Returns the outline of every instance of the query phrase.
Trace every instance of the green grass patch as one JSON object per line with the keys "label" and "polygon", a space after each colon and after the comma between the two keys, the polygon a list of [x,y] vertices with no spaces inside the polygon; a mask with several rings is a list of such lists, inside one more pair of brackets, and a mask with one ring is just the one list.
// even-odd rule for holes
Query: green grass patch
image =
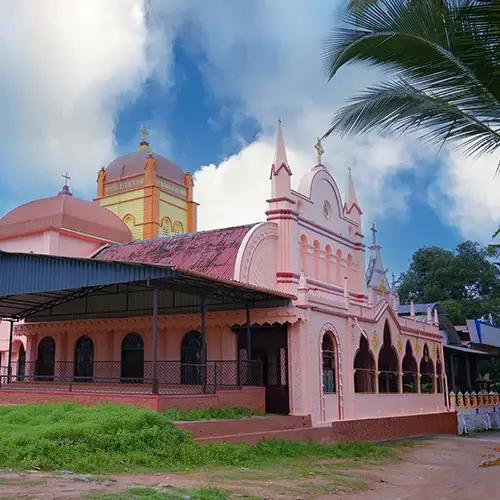
{"label": "green grass patch", "polygon": [[0,407],[0,468],[54,470],[68,470],[81,473],[177,471],[228,466],[253,467],[287,463],[296,459],[309,457],[361,461],[382,461],[396,454],[395,450],[388,447],[362,443],[330,446],[304,442],[264,441],[252,446],[221,443],[202,446],[195,444],[189,434],[174,427],[170,419],[166,415],[143,409],[117,406],[97,406],[89,408],[68,404],[34,405],[10,407]]}
{"label": "green grass patch", "polygon": [[169,420],[176,421],[187,421],[208,420],[231,419],[237,419],[246,418],[254,416],[259,416],[264,415],[252,412],[252,410],[248,408],[212,408],[210,409],[197,409],[185,410],[171,409],[164,412],[164,414]]}
{"label": "green grass patch", "polygon": [[177,499],[202,500],[225,500],[229,498],[228,495],[219,490],[210,488],[195,489],[177,488],[171,487],[159,489],[144,487],[135,487],[127,490],[126,492],[117,494],[101,494],[88,496],[89,499],[112,500],[132,500],[139,499],[154,500]]}

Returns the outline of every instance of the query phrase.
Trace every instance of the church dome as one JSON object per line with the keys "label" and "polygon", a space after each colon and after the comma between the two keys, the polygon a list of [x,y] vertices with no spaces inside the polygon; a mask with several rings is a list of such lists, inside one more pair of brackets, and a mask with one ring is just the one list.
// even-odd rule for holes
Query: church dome
{"label": "church dome", "polygon": [[179,167],[163,156],[156,153],[149,152],[148,149],[131,153],[118,157],[105,168],[106,176],[106,182],[108,182],[131,176],[139,175],[144,173],[145,164],[150,154],[156,159],[156,168],[157,174],[184,186],[185,180],[185,172]]}
{"label": "church dome", "polygon": [[52,197],[33,201],[17,207],[0,219],[0,238],[12,237],[35,233],[53,228],[67,230],[94,237],[111,242],[124,243],[132,241],[133,237],[128,227],[122,220],[109,210],[100,206],[96,203],[73,197],[66,185],[59,195]]}

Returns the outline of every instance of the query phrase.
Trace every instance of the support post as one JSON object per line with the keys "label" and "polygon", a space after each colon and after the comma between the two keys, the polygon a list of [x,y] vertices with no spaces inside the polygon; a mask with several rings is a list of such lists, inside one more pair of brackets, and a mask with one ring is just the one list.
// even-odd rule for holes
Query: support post
{"label": "support post", "polygon": [[454,391],[452,392],[457,393],[457,389],[455,383],[455,369],[454,358],[453,354],[450,354],[450,367],[451,387],[451,391]]}
{"label": "support post", "polygon": [[8,359],[7,378],[7,382],[9,383],[11,382],[12,370],[11,361],[12,363],[12,351],[13,335],[13,331],[14,321],[10,319],[10,325],[9,342]]}
{"label": "support post", "polygon": [[200,298],[201,327],[201,333],[202,347],[201,345],[202,353],[202,380],[203,392],[206,393],[207,375],[207,367],[206,328],[206,300],[204,294]]}
{"label": "support post", "polygon": [[251,318],[250,307],[248,304],[246,307],[246,326],[247,348],[247,360],[250,361],[252,360],[252,353],[251,332]]}
{"label": "support post", "polygon": [[152,377],[153,375],[152,390],[153,394],[159,394],[157,365],[158,357],[158,334],[159,312],[159,290],[155,287],[152,292],[153,294],[153,306],[152,329]]}

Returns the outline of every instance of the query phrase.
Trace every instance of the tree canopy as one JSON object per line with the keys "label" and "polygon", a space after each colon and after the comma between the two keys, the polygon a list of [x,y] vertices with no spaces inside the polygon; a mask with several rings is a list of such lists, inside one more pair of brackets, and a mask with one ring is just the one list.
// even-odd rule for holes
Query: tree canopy
{"label": "tree canopy", "polygon": [[454,252],[436,247],[429,247],[421,248],[413,254],[408,271],[400,276],[398,289],[401,302],[406,304],[411,301],[424,303],[439,302],[445,306],[451,319],[454,324],[464,324],[466,319],[477,318],[491,313],[497,322],[500,322],[500,268],[488,259],[488,250],[475,242],[467,241],[458,245]]}
{"label": "tree canopy", "polygon": [[345,16],[345,26],[334,30],[327,41],[324,54],[331,80],[344,65],[356,62],[367,62],[391,72],[393,79],[367,88],[336,113],[330,129],[325,133],[356,134],[371,130],[401,134],[409,130],[416,132],[425,140],[436,144],[450,143],[469,154],[492,153],[500,148],[500,74],[498,61],[500,52],[500,2],[496,0],[350,0]]}

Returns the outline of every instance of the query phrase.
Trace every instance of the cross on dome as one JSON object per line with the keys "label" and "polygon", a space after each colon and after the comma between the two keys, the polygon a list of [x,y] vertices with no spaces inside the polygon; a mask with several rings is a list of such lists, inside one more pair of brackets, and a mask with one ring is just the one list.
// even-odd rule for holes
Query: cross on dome
{"label": "cross on dome", "polygon": [[139,151],[147,151],[151,152],[151,149],[150,144],[148,140],[149,132],[146,126],[144,124],[142,128],[140,131],[142,135],[142,137],[141,141],[139,145]]}
{"label": "cross on dome", "polygon": [[372,223],[371,228],[372,229],[370,229],[372,233],[373,245],[377,244],[376,243],[376,233],[379,231],[376,228],[376,227],[375,223]]}
{"label": "cross on dome", "polygon": [[69,188],[68,181],[71,180],[71,177],[69,176],[67,170],[66,173],[61,175],[61,177],[65,180],[64,183],[63,187],[60,193],[59,192],[60,195],[64,194],[67,195],[72,196],[72,194]]}
{"label": "cross on dome", "polygon": [[322,155],[323,155],[325,151],[322,145],[321,139],[318,136],[315,146],[316,151],[317,151],[318,164],[319,166],[322,162]]}

